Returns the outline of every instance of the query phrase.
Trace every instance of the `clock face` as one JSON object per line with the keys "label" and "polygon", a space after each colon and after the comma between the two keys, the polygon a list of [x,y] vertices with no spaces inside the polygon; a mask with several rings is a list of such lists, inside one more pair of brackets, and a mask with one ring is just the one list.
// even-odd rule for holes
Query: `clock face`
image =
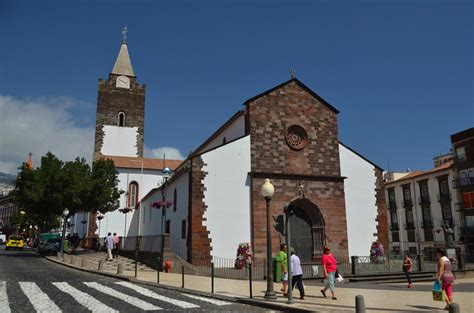
{"label": "clock face", "polygon": [[116,87],[121,88],[125,88],[129,89],[130,87],[130,81],[128,77],[124,76],[119,76],[116,80]]}

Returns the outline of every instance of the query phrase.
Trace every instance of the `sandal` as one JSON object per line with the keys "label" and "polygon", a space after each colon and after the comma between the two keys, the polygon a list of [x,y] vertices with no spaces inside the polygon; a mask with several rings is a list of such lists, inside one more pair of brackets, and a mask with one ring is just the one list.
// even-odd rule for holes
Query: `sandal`
{"label": "sandal", "polygon": [[325,298],[327,297],[325,291],[324,290],[320,290],[322,294]]}

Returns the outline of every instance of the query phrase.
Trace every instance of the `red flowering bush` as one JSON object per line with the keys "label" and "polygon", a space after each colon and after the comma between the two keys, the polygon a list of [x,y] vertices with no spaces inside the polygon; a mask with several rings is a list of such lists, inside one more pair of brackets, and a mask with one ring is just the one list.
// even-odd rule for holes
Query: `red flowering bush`
{"label": "red flowering bush", "polygon": [[253,262],[254,255],[250,245],[250,243],[240,243],[237,250],[237,256],[235,262],[235,268],[237,269],[241,269],[250,267]]}
{"label": "red flowering bush", "polygon": [[170,208],[173,203],[173,201],[163,201],[159,200],[157,201],[156,201],[152,203],[151,202],[151,207],[154,208],[162,208],[165,204],[166,202],[166,207],[169,208]]}

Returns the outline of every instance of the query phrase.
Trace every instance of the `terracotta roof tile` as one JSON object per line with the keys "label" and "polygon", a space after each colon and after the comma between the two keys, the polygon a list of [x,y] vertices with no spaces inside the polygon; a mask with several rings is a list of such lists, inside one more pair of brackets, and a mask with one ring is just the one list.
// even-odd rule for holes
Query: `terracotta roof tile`
{"label": "terracotta roof tile", "polygon": [[149,158],[131,157],[117,156],[101,155],[100,158],[109,159],[113,160],[116,167],[119,168],[128,168],[141,169],[142,165],[141,161],[143,160],[143,168],[145,169],[160,170],[164,167],[168,167],[173,171],[184,161],[180,160],[168,160]]}
{"label": "terracotta roof tile", "polygon": [[449,161],[439,166],[428,171],[415,171],[401,178],[385,183],[388,185],[394,183],[398,183],[398,182],[426,175],[440,171],[448,169],[452,166],[453,162],[452,160]]}

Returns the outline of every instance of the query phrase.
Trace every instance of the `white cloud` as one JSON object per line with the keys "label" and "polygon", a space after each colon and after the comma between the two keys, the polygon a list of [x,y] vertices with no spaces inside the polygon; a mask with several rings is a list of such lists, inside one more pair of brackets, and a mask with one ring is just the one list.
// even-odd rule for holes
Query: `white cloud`
{"label": "white cloud", "polygon": [[27,160],[29,151],[33,153],[34,166],[39,166],[40,158],[50,151],[63,161],[72,160],[77,157],[84,157],[90,161],[92,157],[94,134],[94,127],[82,127],[76,124],[77,116],[71,111],[86,104],[82,101],[65,97],[43,97],[35,99],[27,98],[16,98],[0,95],[0,172],[16,174],[18,167]]}
{"label": "white cloud", "polygon": [[185,158],[177,148],[171,147],[160,147],[152,149],[145,147],[145,149],[144,153],[145,157],[157,158],[162,159],[166,156],[166,159],[177,160],[181,160],[185,159]]}

